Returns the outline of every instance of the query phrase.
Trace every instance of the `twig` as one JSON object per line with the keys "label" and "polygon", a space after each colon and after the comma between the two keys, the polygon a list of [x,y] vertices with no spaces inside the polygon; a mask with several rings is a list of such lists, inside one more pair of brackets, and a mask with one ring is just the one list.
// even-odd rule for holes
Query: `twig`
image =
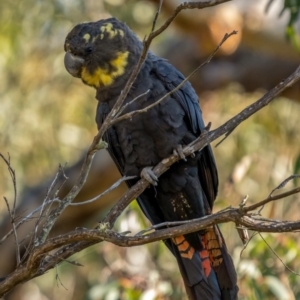
{"label": "twig", "polygon": [[160,0],[160,2],[154,18],[151,31],[152,33],[155,29],[156,24],[159,14],[160,14],[163,2],[163,0]]}
{"label": "twig", "polygon": [[129,105],[130,105],[136,101],[150,92],[149,88],[147,91],[141,94],[135,98],[131,101],[122,106],[119,111],[116,115],[117,118]]}
{"label": "twig", "polygon": [[[41,210],[42,206],[42,205],[35,209],[20,221],[16,224],[16,229],[20,227],[23,224],[33,218],[33,215],[37,213],[37,212]],[[6,235],[2,237],[0,241],[0,246],[13,232],[13,230],[10,230]],[[55,201],[59,202],[61,200],[57,199],[50,200],[55,202]]]}
{"label": "twig", "polygon": [[9,203],[6,197],[3,197],[7,207],[7,209],[9,213],[11,219],[12,227],[13,227],[11,231],[13,232],[15,240],[16,248],[16,255],[17,265],[19,265],[20,261],[20,249],[19,244],[18,237],[14,220],[14,218],[12,210],[10,208]]}
{"label": "twig", "polygon": [[243,248],[240,253],[240,258],[241,258],[243,253],[249,244],[252,239],[259,233],[257,232],[253,232],[249,239],[247,240],[245,244],[243,244]]}
{"label": "twig", "polygon": [[[59,175],[62,174],[65,176],[63,169],[61,165],[59,165],[59,169],[54,178],[49,188],[48,189],[46,196],[44,199],[43,203],[41,206],[40,213],[35,225],[35,228],[33,240],[34,242],[37,236],[38,230],[38,229],[42,219],[42,217],[44,217],[48,214],[52,204],[54,203],[54,199],[50,200],[49,199],[50,196],[59,180]],[[46,209],[47,206],[47,211]],[[45,210],[45,214],[44,212]]]}
{"label": "twig", "polygon": [[176,17],[182,10],[189,9],[201,9],[214,6],[219,5],[223,3],[231,1],[232,0],[207,0],[209,1],[204,1],[198,2],[200,1],[194,2],[184,2],[177,6],[172,15],[160,28],[150,34],[148,40],[151,42],[154,38],[160,34],[165,30],[166,30]]}
{"label": "twig", "polygon": [[262,240],[264,241],[267,246],[279,260],[285,268],[291,272],[292,273],[298,276],[300,276],[300,273],[298,273],[293,270],[284,263],[284,262],[276,252],[268,243],[264,238],[261,233],[258,233]]}
{"label": "twig", "polygon": [[[285,187],[286,184],[291,180],[296,178],[300,178],[300,175],[299,174],[295,174],[293,175],[292,175],[279,184],[277,187],[272,190],[268,197],[268,198],[272,197],[273,193],[277,190],[281,189],[281,188]],[[263,204],[259,210],[258,211],[259,216],[264,208],[264,206]]]}
{"label": "twig", "polygon": [[298,187],[291,190],[274,196],[270,196],[267,198],[263,200],[258,203],[251,205],[247,207],[241,208],[247,212],[255,210],[255,209],[260,207],[272,201],[278,200],[289,196],[300,192],[300,187]]}
{"label": "twig", "polygon": [[61,259],[61,262],[66,262],[72,265],[76,266],[83,267],[84,265],[77,262],[73,260],[73,261],[59,257],[60,256],[56,255],[49,254],[47,258],[45,258],[49,261],[53,260],[57,261],[58,258]]}
{"label": "twig", "polygon": [[58,282],[59,282],[62,287],[66,290],[68,290],[63,284],[58,274],[58,272],[57,267],[58,269],[57,264],[55,268],[56,270],[56,276],[55,277],[57,281],[57,287],[59,287]]}
{"label": "twig", "polygon": [[137,236],[141,236],[154,230],[155,230],[166,227],[173,227],[179,225],[187,224],[192,222],[195,220],[191,219],[190,220],[182,221],[165,222],[154,225],[151,226],[141,231],[134,235]]}
{"label": "twig", "polygon": [[3,197],[5,201],[11,220],[12,226],[12,230],[14,235],[16,247],[16,260],[18,265],[20,262],[20,251],[18,237],[17,230],[15,222],[16,202],[17,198],[17,190],[16,177],[15,172],[11,166],[9,152],[8,155],[8,159],[6,159],[0,152],[0,156],[3,160],[7,166],[13,185],[14,194],[13,205],[12,209],[10,209],[10,206],[8,201],[6,197]]}
{"label": "twig", "polygon": [[12,215],[14,221],[15,215],[16,206],[17,192],[16,177],[14,169],[11,166],[10,159],[10,155],[8,152],[8,159],[6,159],[0,152],[0,156],[3,160],[7,166],[8,170],[10,174],[13,185],[14,194],[13,207],[11,213],[12,211]]}
{"label": "twig", "polygon": [[85,182],[91,166],[95,152],[98,150],[94,150],[92,151],[88,151],[86,158],[84,161],[81,172],[77,181],[70,191],[59,204],[50,214],[43,226],[40,234],[38,238],[35,240],[34,245],[37,246],[43,243],[46,239],[55,222],[64,210],[74,199],[78,194]]}
{"label": "twig", "polygon": [[122,183],[128,180],[130,180],[136,178],[136,176],[124,176],[117,181],[109,188],[100,194],[93,198],[92,199],[80,202],[70,203],[70,206],[76,206],[88,204],[98,200],[98,199],[102,197],[108,193],[115,189]]}
{"label": "twig", "polygon": [[300,178],[300,174],[294,174],[292,175],[287,178],[282,182],[274,189],[273,189],[269,195],[270,198],[275,191],[280,189],[286,186],[287,183],[291,180],[296,178]]}
{"label": "twig", "polygon": [[116,123],[125,119],[131,119],[134,115],[147,112],[147,111],[155,106],[156,106],[178,90],[193,76],[204,66],[209,63],[227,39],[234,35],[238,33],[235,30],[230,33],[226,33],[220,43],[204,62],[200,65],[182,81],[179,85],[169,92],[167,93],[162,97],[154,103],[142,109],[133,111],[123,115],[117,118],[112,120],[109,125],[113,125]]}
{"label": "twig", "polygon": [[[109,188],[99,195],[89,200],[77,203],[70,203],[70,206],[83,205],[89,203],[90,203],[99,199],[119,186],[122,182],[136,178],[135,176],[124,176],[116,182]],[[52,198],[54,199],[50,199],[45,203],[36,208],[31,212],[29,214],[22,218],[22,220],[17,223],[15,227],[18,228],[23,224],[33,218],[33,215],[40,211],[42,209],[43,205],[47,206],[48,204],[52,204],[56,202],[59,203],[63,200],[61,200],[57,198]],[[12,229],[0,239],[0,246],[12,233],[13,235],[13,229]]]}

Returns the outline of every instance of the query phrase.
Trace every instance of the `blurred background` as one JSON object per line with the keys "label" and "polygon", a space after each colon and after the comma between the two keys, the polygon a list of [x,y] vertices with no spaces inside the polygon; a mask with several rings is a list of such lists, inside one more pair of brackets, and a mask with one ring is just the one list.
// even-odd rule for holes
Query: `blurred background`
{"label": "blurred background", "polygon": [[[95,91],[69,75],[64,68],[63,59],[64,55],[63,46],[66,35],[77,23],[115,16],[126,23],[142,38],[149,32],[159,1],[91,0],[27,0],[19,1],[7,0],[0,2],[0,151],[5,157],[9,151],[12,165],[16,172],[18,193],[18,218],[24,216],[41,204],[60,164],[67,164],[66,174],[69,178],[61,192],[61,197],[69,190],[79,173],[83,155],[96,133],[95,117]],[[239,33],[228,40],[211,63],[203,68],[191,81],[198,94],[206,122],[212,122],[212,127],[216,128],[250,104],[294,71],[300,62],[297,24],[292,24],[298,15],[298,10],[281,10],[292,1],[273,0],[233,1],[213,8],[182,12],[169,29],[157,38],[151,46],[154,52],[170,60],[186,76],[207,58],[226,33],[236,29]],[[104,300],[127,299],[185,299],[184,289],[175,261],[161,241],[144,247],[122,248],[104,242],[76,254],[73,259],[85,266],[78,267],[65,262],[43,276],[15,288],[5,299],[39,300],[72,299]],[[213,146],[220,175],[220,185],[215,212],[230,205],[237,206],[245,196],[249,195],[248,205],[267,197],[272,190],[291,174],[300,173],[300,82],[268,106],[240,126],[218,147]],[[257,234],[241,254],[243,247],[233,224],[223,224],[221,228],[237,269],[240,289],[240,299],[300,299],[300,252],[300,238],[298,233],[284,234],[262,234],[265,241]],[[125,185],[92,204],[68,208],[53,230],[52,236],[79,227],[94,227],[126,189]],[[78,197],[78,201],[87,200],[105,190],[120,177],[104,149],[98,153],[86,185]],[[299,220],[300,196],[296,195],[268,205],[261,211],[264,217],[288,220]],[[134,202],[118,221],[117,230],[137,232],[149,225]],[[12,271],[15,265],[15,247],[13,239],[8,239],[0,247],[0,277]],[[0,160],[0,199],[4,196],[13,202],[13,187],[6,165]],[[5,203],[2,199],[0,205],[0,238],[10,230],[11,226]],[[172,13],[179,1],[165,0],[158,23],[162,24]],[[35,221],[24,224],[19,233],[25,244]],[[296,273],[290,272],[269,247],[274,250],[286,265]],[[299,181],[290,181],[285,189],[293,188]]]}

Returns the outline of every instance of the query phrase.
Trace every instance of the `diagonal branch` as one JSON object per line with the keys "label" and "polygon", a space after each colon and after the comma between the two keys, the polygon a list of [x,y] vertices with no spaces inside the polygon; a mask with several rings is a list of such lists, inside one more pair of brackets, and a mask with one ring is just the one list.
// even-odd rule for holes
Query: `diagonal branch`
{"label": "diagonal branch", "polygon": [[[193,153],[202,149],[207,145],[223,135],[230,133],[240,124],[245,120],[267,105],[284,90],[292,85],[300,79],[300,67],[298,67],[294,73],[284,80],[258,100],[243,110],[238,114],[216,129],[212,131],[205,131],[194,141],[183,149],[184,156],[188,156]],[[109,223],[112,228],[116,220],[123,210],[130,204],[132,200],[139,196],[149,184],[145,179],[142,179],[134,185],[127,193],[125,193],[118,203],[114,206],[103,221]],[[168,170],[171,165],[180,159],[177,155],[172,155],[161,161],[153,170],[158,177]]]}

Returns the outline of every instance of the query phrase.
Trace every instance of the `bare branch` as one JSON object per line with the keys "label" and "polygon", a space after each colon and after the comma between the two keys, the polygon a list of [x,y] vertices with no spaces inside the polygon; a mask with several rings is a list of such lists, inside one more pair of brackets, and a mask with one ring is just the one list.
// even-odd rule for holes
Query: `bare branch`
{"label": "bare branch", "polygon": [[[246,228],[260,232],[292,232],[300,229],[300,221],[279,221],[268,219],[257,218],[247,213],[247,207],[239,208],[228,208],[214,214],[197,219],[191,220],[181,225],[155,231],[145,235],[131,236],[124,235],[111,230],[106,225],[102,223],[101,229],[94,229],[92,230],[81,228],[63,235],[49,239],[42,244],[34,248],[29,255],[24,265],[19,265],[15,271],[6,277],[4,281],[0,284],[0,297],[17,284],[24,281],[43,274],[50,269],[71,255],[87,247],[99,242],[108,241],[117,245],[125,247],[141,245],[160,240],[164,240],[173,237],[205,229],[212,226],[220,223],[233,222],[240,224]],[[53,255],[51,260],[47,259],[50,251],[54,251],[55,249],[59,250]],[[264,201],[259,201],[260,205]]]}
{"label": "bare branch", "polygon": [[95,153],[98,150],[94,150],[92,151],[88,151],[86,158],[84,161],[80,175],[78,180],[71,190],[64,198],[59,204],[50,214],[43,226],[40,236],[34,241],[35,245],[36,246],[37,246],[44,242],[58,217],[59,217],[64,210],[74,199],[78,194],[85,182],[89,172]]}
{"label": "bare branch", "polygon": [[207,0],[209,1],[193,2],[184,2],[177,6],[172,15],[160,28],[150,34],[148,40],[151,42],[157,36],[167,29],[176,17],[182,10],[189,9],[201,9],[214,6],[219,5],[223,3],[231,1],[232,0]]}
{"label": "bare branch", "polygon": [[14,218],[12,210],[11,211],[9,203],[6,197],[3,197],[7,207],[7,209],[9,213],[11,219],[12,227],[13,227],[12,230],[11,230],[14,235],[16,247],[16,256],[17,264],[21,263],[20,262],[20,249],[19,244],[18,237],[14,220]]}
{"label": "bare branch", "polygon": [[119,111],[116,115],[117,118],[129,105],[130,105],[136,101],[150,92],[149,88],[147,91],[141,94],[135,98],[131,101],[122,106]]}
{"label": "bare branch", "polygon": [[[45,198],[41,207],[39,216],[37,221],[35,225],[35,229],[33,239],[34,242],[37,236],[39,226],[43,218],[47,216],[53,203],[56,202],[55,199],[49,199],[55,187],[59,180],[59,176],[63,174],[64,180],[62,184],[63,185],[68,178],[65,175],[63,167],[60,165],[59,164],[59,169],[54,178],[48,190]],[[60,188],[56,191],[55,195],[57,195]]]}
{"label": "bare branch", "polygon": [[115,189],[122,183],[128,180],[130,180],[136,178],[136,176],[124,176],[117,181],[109,188],[100,194],[93,198],[89,200],[83,201],[82,202],[70,203],[70,206],[75,206],[84,205],[96,201],[108,193]]}
{"label": "bare branch", "polygon": [[163,0],[160,0],[159,6],[156,12],[153,22],[151,31],[152,33],[155,29],[156,24],[159,14],[160,14],[163,2]]}
{"label": "bare branch", "polygon": [[[116,182],[109,188],[102,193],[93,198],[89,200],[78,203],[70,203],[70,206],[74,206],[87,204],[95,201],[99,199],[105,195],[118,187],[122,182],[136,178],[135,176],[125,176],[121,178]],[[49,199],[48,194],[47,192],[48,201],[47,202],[43,202],[43,204],[36,208],[31,212],[20,220],[15,226],[16,230],[17,229],[23,224],[33,218],[33,216],[37,213],[42,210],[43,206],[47,206],[50,207],[50,204],[57,203],[61,203],[59,202],[63,201],[57,198]],[[13,229],[12,229],[0,239],[0,245],[12,234],[14,233]],[[56,183],[58,173],[57,173],[51,185],[52,187],[55,181]]]}
{"label": "bare branch", "polygon": [[280,189],[286,186],[286,185],[289,181],[294,179],[296,178],[300,178],[300,174],[295,174],[290,176],[281,183],[274,189],[271,192],[269,196],[270,197],[272,196],[275,191]]}
{"label": "bare branch", "polygon": [[241,258],[244,251],[247,247],[252,239],[259,233],[257,232],[253,232],[249,239],[247,241],[243,246],[243,248],[240,253],[240,258]]}
{"label": "bare branch", "polygon": [[273,201],[282,199],[289,196],[300,192],[300,186],[289,191],[273,196],[267,196],[269,197],[261,201],[260,202],[247,207],[244,207],[243,210],[245,210],[247,212],[252,211],[262,206],[263,206],[268,203]]}
{"label": "bare branch", "polygon": [[1,152],[0,156],[3,160],[7,166],[13,185],[14,196],[12,209],[10,209],[9,200],[5,197],[3,197],[5,202],[11,219],[12,227],[12,231],[14,235],[16,247],[16,256],[17,264],[21,263],[20,262],[20,251],[18,238],[16,225],[15,222],[16,201],[17,199],[17,190],[16,177],[15,172],[11,166],[9,152],[8,155],[8,159],[5,158]]}
{"label": "bare branch", "polygon": [[[42,209],[42,205],[38,207],[31,212],[20,221],[16,224],[16,229],[20,227],[23,224],[33,218],[33,215],[40,211]],[[13,233],[13,229],[7,233],[7,234],[2,237],[0,241],[0,245]],[[61,200],[57,199],[53,199],[53,200],[49,200],[49,204],[51,201],[54,202],[58,202]]]}

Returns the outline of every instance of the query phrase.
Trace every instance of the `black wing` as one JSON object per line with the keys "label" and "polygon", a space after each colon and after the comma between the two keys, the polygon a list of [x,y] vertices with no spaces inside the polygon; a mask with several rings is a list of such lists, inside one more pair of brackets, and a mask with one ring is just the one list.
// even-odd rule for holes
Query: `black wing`
{"label": "black wing", "polygon": [[[202,117],[202,113],[199,106],[198,97],[190,83],[186,82],[178,91],[174,92],[174,95],[181,104],[187,116],[188,121],[190,125],[190,129],[195,136],[199,136],[201,132],[205,127],[205,125]],[[215,160],[210,146],[206,146],[202,151],[202,155],[199,161],[198,166],[199,178],[210,205],[211,208],[216,197],[218,189],[218,175]],[[155,63],[156,68],[155,69],[156,76],[165,84],[167,91],[171,91],[181,83],[184,79],[184,77],[181,73],[165,60],[157,59]]]}
{"label": "black wing", "polygon": [[[193,248],[184,237],[176,237],[183,240],[178,243],[176,239],[174,243],[171,239],[165,241],[166,244],[176,258],[178,263],[185,283],[186,289],[190,299],[236,299],[237,290],[236,283],[236,276],[230,256],[228,255],[224,241],[217,227],[215,227],[210,233],[206,232],[195,233],[201,241],[208,241],[208,245],[212,244],[212,240],[209,240],[206,236],[219,236],[222,241],[220,245],[214,245],[213,251],[221,251],[216,258],[220,260],[220,254],[223,258],[222,263],[207,274],[206,273],[208,256],[203,259],[203,254],[207,253],[206,248],[202,252],[192,250]],[[174,93],[176,100],[181,104],[186,116],[186,123],[190,125],[190,130],[196,138],[205,127],[202,117],[201,111],[198,102],[198,97],[189,83],[186,84]],[[206,146],[201,152],[201,156],[197,163],[199,178],[202,187],[211,208],[217,193],[218,185],[218,178],[217,171],[213,155],[210,146]],[[140,195],[137,200],[142,210],[148,219],[154,224],[165,222],[165,218],[157,199],[155,190],[152,185]],[[164,60],[154,57],[154,69],[152,70],[160,81],[163,82],[167,92],[172,90],[185,79],[182,74]],[[116,164],[121,174],[123,174],[125,163],[123,152],[119,144],[117,133],[112,126],[105,134],[104,138],[109,144],[108,151]],[[97,121],[99,128],[109,112],[109,108],[107,104],[103,103],[99,103],[97,111]],[[138,179],[127,182],[128,186],[132,186]],[[185,249],[187,243],[189,246]]]}
{"label": "black wing", "polygon": [[[140,206],[143,212],[152,224],[158,224],[164,222],[164,218],[161,209],[160,209],[155,196],[155,189],[151,186],[144,191],[137,199]],[[104,134],[103,138],[108,144],[108,151],[119,171],[122,175],[124,170],[125,165],[125,161],[123,153],[121,148],[119,144],[118,137],[114,127],[110,127]],[[108,104],[99,102],[97,108],[96,121],[99,129],[103,123],[108,114],[110,110]],[[129,188],[133,186],[139,179],[136,179],[129,180],[125,182]],[[148,204],[151,203],[151,205]]]}

